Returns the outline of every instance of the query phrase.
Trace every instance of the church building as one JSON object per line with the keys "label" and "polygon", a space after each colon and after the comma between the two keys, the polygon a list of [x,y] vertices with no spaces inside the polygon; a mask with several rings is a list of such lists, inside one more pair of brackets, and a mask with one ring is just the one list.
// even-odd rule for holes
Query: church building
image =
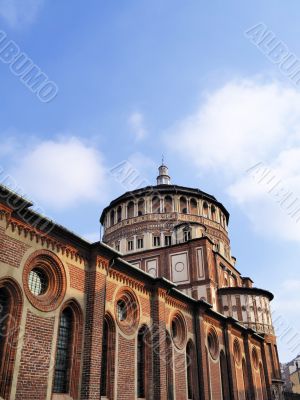
{"label": "church building", "polygon": [[273,296],[269,291],[255,286],[251,278],[237,270],[236,259],[232,256],[228,234],[229,212],[215,197],[200,190],[172,184],[166,165],[161,164],[156,184],[128,192],[114,200],[104,209],[100,217],[103,233],[103,240],[92,244],[34,211],[31,202],[5,187],[0,185],[0,399],[7,400],[218,400],[271,400],[283,399],[281,374],[270,306]]}

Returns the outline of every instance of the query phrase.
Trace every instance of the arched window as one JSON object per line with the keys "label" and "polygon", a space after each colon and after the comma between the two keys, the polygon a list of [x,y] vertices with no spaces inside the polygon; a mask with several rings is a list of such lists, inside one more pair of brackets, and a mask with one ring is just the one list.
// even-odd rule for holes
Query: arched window
{"label": "arched window", "polygon": [[152,213],[160,213],[160,198],[158,196],[154,196],[152,199]]}
{"label": "arched window", "polygon": [[248,377],[246,363],[245,359],[243,357],[242,364],[243,380],[244,384],[245,398],[247,400],[249,399],[249,393],[248,395],[249,388],[248,381]]}
{"label": "arched window", "polygon": [[203,216],[206,218],[208,218],[208,205],[205,201],[203,204]]}
{"label": "arched window", "polygon": [[191,226],[188,226],[184,228],[183,231],[183,238],[184,242],[186,242],[192,239],[192,231],[190,227]]}
{"label": "arched window", "polygon": [[259,366],[260,379],[262,395],[262,400],[265,400],[266,398],[266,390],[265,377],[263,369],[262,363],[260,363]]}
{"label": "arched window", "polygon": [[187,209],[187,200],[186,198],[182,196],[181,198],[180,196],[180,212],[186,214],[188,212]]}
{"label": "arched window", "polygon": [[224,215],[223,217],[223,225],[225,229],[226,227],[226,219]]}
{"label": "arched window", "polygon": [[110,215],[110,226],[113,226],[115,223],[115,211],[113,210],[111,210]]}
{"label": "arched window", "polygon": [[101,372],[101,395],[109,399],[113,397],[114,381],[114,363],[115,357],[114,353],[115,345],[115,326],[113,320],[110,315],[107,315],[104,320],[103,331],[102,345]]}
{"label": "arched window", "polygon": [[130,201],[127,206],[127,218],[131,218],[134,217],[134,202],[132,201]]}
{"label": "arched window", "polygon": [[144,215],[145,213],[145,203],[144,199],[140,199],[138,202],[138,216]]}
{"label": "arched window", "polygon": [[219,216],[220,220],[220,223],[223,228],[224,226],[223,214],[222,214],[220,210],[220,218]]}
{"label": "arched window", "polygon": [[186,363],[187,379],[188,399],[195,400],[196,398],[196,384],[195,373],[196,369],[195,364],[195,349],[193,344],[191,340],[187,343],[186,352]]}
{"label": "arched window", "polygon": [[72,312],[70,308],[66,308],[62,313],[60,317],[58,337],[57,342],[57,346],[56,359],[54,380],[53,391],[55,393],[69,393],[69,374],[71,365],[71,361],[72,337],[72,322],[73,324]]}
{"label": "arched window", "polygon": [[192,198],[190,201],[190,213],[196,215],[198,214],[198,208],[196,199]]}
{"label": "arched window", "polygon": [[144,326],[138,331],[137,346],[137,398],[149,398],[149,388],[150,390],[149,380],[151,376],[150,366],[151,364],[150,341],[149,343],[150,337],[149,330]]}
{"label": "arched window", "polygon": [[225,400],[226,400],[230,399],[229,386],[229,379],[227,365],[226,358],[223,350],[221,350],[220,355],[220,369],[221,373],[222,393],[222,399]]}
{"label": "arched window", "polygon": [[122,208],[120,205],[117,209],[117,221],[118,223],[121,222],[122,218]]}
{"label": "arched window", "polygon": [[167,213],[172,212],[173,210],[173,201],[171,196],[166,196],[164,199],[164,212]]}
{"label": "arched window", "polygon": [[21,291],[17,283],[15,283],[11,278],[0,280],[0,333],[1,331],[0,340],[0,397],[4,399],[10,398],[11,385],[13,376],[16,351],[17,347],[17,342],[19,331],[19,326],[23,304]]}
{"label": "arched window", "polygon": [[0,360],[2,360],[4,356],[5,346],[5,339],[7,335],[8,329],[9,316],[10,302],[10,297],[5,288],[1,288],[0,291],[0,333],[1,331],[0,340]]}
{"label": "arched window", "polygon": [[61,313],[60,318],[58,331],[55,366],[53,386],[53,393],[68,394],[73,398],[78,398],[78,385],[80,368],[82,333],[82,313],[78,304],[72,300],[65,305]]}
{"label": "arched window", "polygon": [[172,342],[171,337],[168,331],[166,331],[166,364],[167,384],[167,399],[169,400],[173,400],[174,398],[174,391],[173,370],[173,353]]}
{"label": "arched window", "polygon": [[212,220],[216,221],[216,209],[214,205],[212,205],[211,208],[211,216]]}

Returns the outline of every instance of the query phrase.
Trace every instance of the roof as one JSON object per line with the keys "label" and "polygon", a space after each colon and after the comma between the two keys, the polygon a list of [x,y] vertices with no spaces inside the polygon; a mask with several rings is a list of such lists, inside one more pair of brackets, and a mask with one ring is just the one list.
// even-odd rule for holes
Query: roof
{"label": "roof", "polygon": [[0,185],[0,203],[13,210],[12,211],[12,216],[26,223],[35,227],[38,231],[49,234],[54,237],[59,237],[61,241],[63,239],[79,246],[84,247],[91,244],[91,243],[77,234],[69,230],[65,227],[48,218],[32,209],[30,208],[34,206],[33,203],[22,196],[3,185]]}
{"label": "roof", "polygon": [[124,193],[124,194],[111,201],[109,205],[103,209],[100,217],[100,221],[103,225],[105,215],[108,210],[113,207],[124,201],[134,197],[141,197],[146,195],[164,194],[174,194],[193,195],[201,198],[211,202],[218,206],[224,213],[226,217],[228,224],[230,214],[229,213],[222,203],[221,203],[213,196],[196,188],[192,188],[176,185],[167,185],[163,185],[149,186]]}
{"label": "roof", "polygon": [[262,295],[268,298],[270,301],[273,300],[274,296],[271,292],[267,291],[267,290],[254,287],[250,288],[246,287],[224,287],[218,289],[218,293],[221,294],[237,294],[235,293],[242,294],[249,294],[254,295],[252,294]]}

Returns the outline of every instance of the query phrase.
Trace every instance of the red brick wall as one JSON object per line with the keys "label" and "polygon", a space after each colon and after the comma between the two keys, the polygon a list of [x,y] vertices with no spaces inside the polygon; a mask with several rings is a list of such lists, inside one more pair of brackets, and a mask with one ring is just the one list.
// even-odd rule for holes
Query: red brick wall
{"label": "red brick wall", "polygon": [[118,337],[118,344],[119,346],[118,351],[117,370],[118,374],[117,385],[117,400],[127,400],[136,398],[135,389],[136,376],[135,371],[136,360],[135,359],[135,352],[136,340],[126,338],[119,334]]}
{"label": "red brick wall", "polygon": [[155,366],[153,373],[153,381],[154,397],[155,399],[166,400],[167,398],[167,368],[166,361],[171,361],[167,359],[166,352],[166,321],[167,316],[165,304],[165,297],[159,290],[154,292],[151,301],[151,317],[154,325],[153,332],[153,336],[155,339],[155,350],[153,356],[153,363]]}
{"label": "red brick wall", "polygon": [[212,399],[215,400],[221,400],[222,390],[221,384],[220,365],[219,360],[215,361],[212,360],[209,355],[210,363],[210,374],[212,394]]}
{"label": "red brick wall", "polygon": [[245,390],[243,374],[242,365],[238,367],[239,366],[235,365],[235,372],[237,381],[237,385],[236,390],[237,388],[238,397],[236,397],[240,400],[245,400]]}
{"label": "red brick wall", "polygon": [[86,274],[84,270],[78,267],[71,264],[68,264],[68,266],[70,277],[70,286],[75,289],[80,290],[78,291],[84,292],[85,288],[85,282]]}
{"label": "red brick wall", "polygon": [[174,345],[174,362],[175,382],[175,387],[176,399],[181,400],[185,400],[187,397],[186,376],[185,366],[186,364],[186,357],[185,352],[178,352],[175,347]]}
{"label": "red brick wall", "polygon": [[52,343],[54,324],[54,318],[45,318],[37,316],[28,311],[26,321],[24,343],[22,350],[20,369],[17,384],[16,400],[39,400],[46,399],[49,371]]}
{"label": "red brick wall", "polygon": [[0,229],[0,261],[8,264],[14,267],[18,268],[25,253],[30,247],[20,241],[13,238],[8,237],[5,233],[3,229]]}
{"label": "red brick wall", "polygon": [[112,282],[108,280],[107,283],[107,289],[106,298],[108,302],[111,302],[113,299],[114,295],[117,290],[118,286]]}
{"label": "red brick wall", "polygon": [[141,314],[145,317],[150,317],[150,302],[149,298],[145,298],[141,296],[138,296],[138,298],[141,308]]}
{"label": "red brick wall", "polygon": [[87,298],[85,334],[84,352],[83,361],[83,371],[81,397],[84,400],[96,399],[100,398],[101,368],[102,335],[103,331],[103,325],[105,305],[105,271],[101,269],[100,271],[90,271],[88,274],[87,284],[86,288]]}

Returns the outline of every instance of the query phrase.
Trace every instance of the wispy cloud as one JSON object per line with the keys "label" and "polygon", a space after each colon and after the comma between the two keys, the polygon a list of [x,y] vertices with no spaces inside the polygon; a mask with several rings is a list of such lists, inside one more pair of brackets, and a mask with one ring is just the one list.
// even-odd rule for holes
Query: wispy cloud
{"label": "wispy cloud", "polygon": [[134,135],[136,140],[139,141],[143,139],[147,136],[147,131],[145,127],[144,117],[142,113],[138,112],[134,112],[129,116],[128,121],[128,123],[131,130]]}
{"label": "wispy cloud", "polygon": [[15,28],[32,23],[34,22],[37,16],[38,12],[40,8],[44,2],[44,0],[0,0],[0,16],[5,19],[8,24],[13,28]]}
{"label": "wispy cloud", "polygon": [[263,187],[255,182],[248,176],[246,171],[252,166],[259,162],[265,163],[275,170],[277,176],[283,179],[284,187],[291,190],[295,197],[300,197],[300,94],[296,89],[284,86],[278,82],[262,83],[254,79],[250,80],[230,82],[223,87],[209,94],[195,112],[179,121],[167,134],[167,140],[174,151],[194,164],[200,173],[206,171],[221,173],[225,189],[229,187],[228,192],[234,202],[240,206],[251,222],[254,229],[262,235],[292,240],[300,240],[300,228],[270,197]]}

